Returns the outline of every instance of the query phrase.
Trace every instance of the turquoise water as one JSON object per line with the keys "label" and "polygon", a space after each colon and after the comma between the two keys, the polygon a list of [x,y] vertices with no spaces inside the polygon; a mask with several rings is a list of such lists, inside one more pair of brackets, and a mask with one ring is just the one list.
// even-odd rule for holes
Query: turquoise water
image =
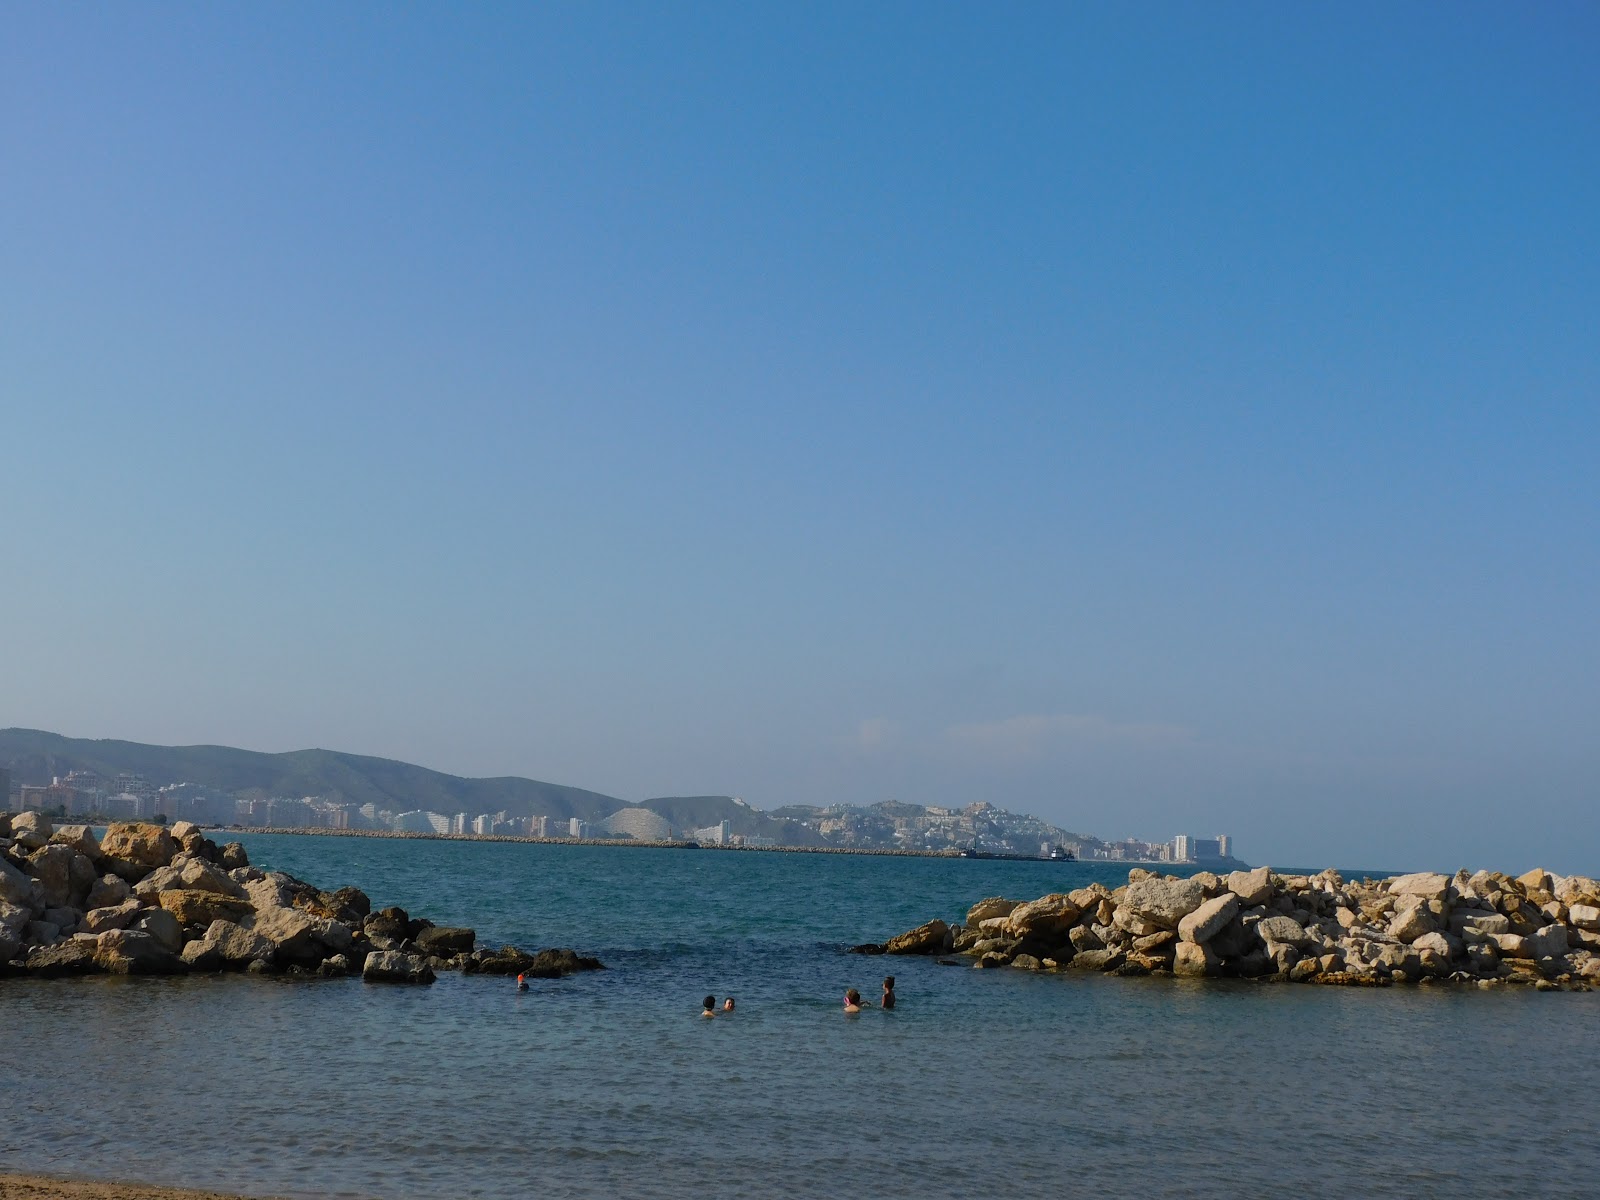
{"label": "turquoise water", "polygon": [[[354,882],[375,900],[530,948],[573,944],[611,969],[514,992],[506,980],[447,976],[429,990],[267,979],[0,981],[0,1087],[7,1115],[0,1151],[5,1168],[311,1197],[864,1195],[917,1197],[1126,1195],[1183,1196],[1406,1194],[1416,1196],[1585,1195],[1599,1143],[1594,1097],[1600,1094],[1600,995],[1402,989],[1376,991],[981,971],[841,953],[992,894],[1029,897],[1124,873],[1090,865],[260,836],[249,839],[253,860],[328,886]],[[900,1007],[847,1017],[838,1004],[846,985],[874,998],[884,971],[897,974]],[[738,1014],[708,1022],[695,1015],[704,993],[738,996]]]}

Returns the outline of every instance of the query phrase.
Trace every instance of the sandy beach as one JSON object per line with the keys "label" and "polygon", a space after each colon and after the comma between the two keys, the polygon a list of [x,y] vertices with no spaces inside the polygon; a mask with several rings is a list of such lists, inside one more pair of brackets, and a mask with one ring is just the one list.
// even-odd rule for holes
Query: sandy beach
{"label": "sandy beach", "polygon": [[138,1184],[76,1181],[64,1180],[32,1175],[0,1174],[0,1200],[241,1200],[233,1194]]}

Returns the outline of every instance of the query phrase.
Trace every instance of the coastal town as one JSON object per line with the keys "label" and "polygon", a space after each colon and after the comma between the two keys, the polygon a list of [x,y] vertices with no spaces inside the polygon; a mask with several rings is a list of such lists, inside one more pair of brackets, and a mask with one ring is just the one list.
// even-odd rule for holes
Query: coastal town
{"label": "coastal town", "polygon": [[185,821],[211,828],[385,833],[446,837],[509,837],[547,840],[688,843],[718,847],[843,849],[868,852],[959,853],[963,851],[1026,856],[1068,855],[1083,861],[1180,864],[1232,859],[1232,837],[1179,834],[1163,842],[1132,837],[1110,840],[1061,828],[1034,816],[1012,812],[984,800],[956,808],[889,800],[867,805],[790,805],[766,812],[737,797],[701,797],[700,811],[712,806],[727,815],[699,824],[684,805],[669,798],[624,806],[599,819],[532,812],[440,812],[418,807],[351,802],[338,795],[282,796],[255,787],[234,791],[188,782],[157,783],[134,771],[106,774],[77,768],[43,782],[13,781],[9,770],[0,767],[0,786],[13,811],[38,811],[61,819]]}

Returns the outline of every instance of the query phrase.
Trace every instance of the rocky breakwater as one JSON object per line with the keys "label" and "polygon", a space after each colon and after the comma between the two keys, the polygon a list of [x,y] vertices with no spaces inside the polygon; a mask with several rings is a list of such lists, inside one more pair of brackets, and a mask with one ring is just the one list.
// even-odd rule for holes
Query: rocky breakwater
{"label": "rocky breakwater", "polygon": [[1586,990],[1600,983],[1600,882],[1537,870],[1515,877],[1496,872],[1421,873],[1377,880],[1348,881],[1331,869],[1315,875],[1283,875],[1264,867],[1225,875],[1202,872],[1184,880],[1135,868],[1124,886],[1112,889],[1099,884],[1026,902],[996,897],[974,904],[961,925],[935,920],[879,945],[856,946],[858,953],[968,955],[977,967],[1008,967],[1041,971],[1087,970],[1117,974],[1221,977],[1358,986],[1449,982],[1487,987],[1521,984],[1544,990]]}
{"label": "rocky breakwater", "polygon": [[114,823],[99,840],[88,825],[54,825],[40,813],[0,814],[0,975],[174,974],[240,971],[332,977],[359,974],[373,982],[432,983],[440,970],[552,977],[603,966],[568,949],[528,953],[512,947],[479,949],[472,929],[436,926],[393,906],[374,911],[367,896],[352,886],[328,892],[285,874],[252,867],[241,843],[218,846],[192,824]]}

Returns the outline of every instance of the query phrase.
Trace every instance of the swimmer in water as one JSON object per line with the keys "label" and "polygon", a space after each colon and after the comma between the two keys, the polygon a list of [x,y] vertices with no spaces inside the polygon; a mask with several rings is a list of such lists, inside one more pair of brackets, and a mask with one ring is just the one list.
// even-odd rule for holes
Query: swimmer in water
{"label": "swimmer in water", "polygon": [[722,1007],[723,1014],[732,1014],[735,1010],[735,1000],[732,996],[726,998]]}
{"label": "swimmer in water", "polygon": [[852,987],[846,991],[844,998],[844,1011],[848,1014],[859,1013],[863,1006],[859,992]]}
{"label": "swimmer in water", "polygon": [[896,979],[892,976],[887,976],[882,983],[883,990],[880,1007],[885,1010],[891,1010],[895,1007],[896,999],[894,988]]}
{"label": "swimmer in water", "polygon": [[704,1018],[714,1018],[716,1014],[715,1010],[716,1003],[714,995],[709,995],[704,998],[702,1016]]}
{"label": "swimmer in water", "polygon": [[524,974],[519,973],[517,977],[516,986],[516,991],[523,992],[528,990],[528,985]]}

